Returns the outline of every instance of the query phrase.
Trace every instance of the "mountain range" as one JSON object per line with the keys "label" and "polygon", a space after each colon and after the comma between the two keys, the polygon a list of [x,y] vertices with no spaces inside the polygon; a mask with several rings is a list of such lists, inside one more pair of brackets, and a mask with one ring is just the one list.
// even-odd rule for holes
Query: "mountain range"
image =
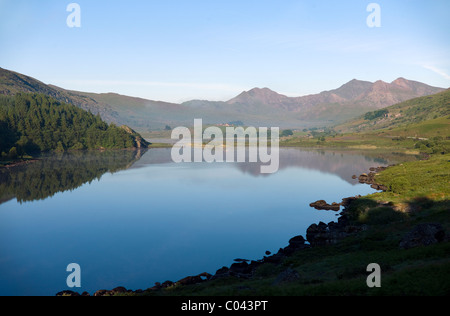
{"label": "mountain range", "polygon": [[192,126],[194,118],[202,118],[205,124],[219,124],[234,121],[242,121],[245,125],[258,126],[278,126],[284,128],[299,128],[335,125],[359,116],[367,112],[383,108],[418,97],[435,94],[445,90],[422,83],[401,78],[389,83],[380,80],[373,83],[354,79],[336,89],[306,96],[296,97],[289,97],[278,93],[267,88],[256,88],[243,92],[234,98],[224,102],[201,100],[193,100],[179,104],[167,102],[149,100],[112,93],[104,93],[100,94],[67,90],[56,86],[47,84],[28,76],[0,68],[0,94],[11,95],[22,92],[42,93],[63,102],[69,103],[95,114],[100,114],[103,120],[121,125],[127,125],[140,132],[163,128],[167,125],[174,127],[179,126]]}

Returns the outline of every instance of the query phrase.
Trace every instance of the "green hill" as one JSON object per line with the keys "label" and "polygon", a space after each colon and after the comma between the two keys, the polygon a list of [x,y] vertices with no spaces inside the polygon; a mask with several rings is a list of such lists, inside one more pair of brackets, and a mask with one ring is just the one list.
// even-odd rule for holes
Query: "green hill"
{"label": "green hill", "polygon": [[384,109],[367,113],[357,118],[335,127],[335,130],[340,133],[349,132],[384,132],[394,136],[408,137],[427,138],[439,136],[445,137],[450,136],[450,89],[433,95],[417,98],[388,107]]}
{"label": "green hill", "polygon": [[333,127],[298,133],[294,133],[293,137],[282,139],[281,146],[322,147],[333,147],[357,149],[372,150],[378,149],[404,152],[414,154],[450,153],[450,89],[436,94],[413,99],[382,109],[369,112],[347,122]]}
{"label": "green hill", "polygon": [[20,156],[37,152],[76,150],[88,149],[117,148],[126,148],[147,147],[148,143],[127,126],[119,127],[113,124],[109,125],[102,120],[99,115],[94,115],[70,104],[63,103],[43,94],[26,94],[18,93],[14,96],[0,96],[0,153],[2,158],[14,159]]}

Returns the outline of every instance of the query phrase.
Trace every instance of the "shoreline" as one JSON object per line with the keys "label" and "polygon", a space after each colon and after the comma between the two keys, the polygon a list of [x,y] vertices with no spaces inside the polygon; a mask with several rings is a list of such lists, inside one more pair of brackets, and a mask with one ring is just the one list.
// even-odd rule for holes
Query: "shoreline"
{"label": "shoreline", "polygon": [[0,169],[10,169],[22,166],[26,166],[26,165],[40,161],[42,160],[38,158],[30,158],[32,159],[21,161],[19,161],[8,163],[5,165],[0,166]]}
{"label": "shoreline", "polygon": [[[97,290],[92,296],[135,295],[156,294],[160,291],[169,288],[179,286],[186,286],[200,284],[228,277],[233,277],[239,279],[251,279],[254,271],[259,267],[265,264],[269,264],[280,265],[284,259],[288,258],[295,254],[296,252],[314,247],[320,247],[337,243],[342,239],[362,231],[362,227],[353,226],[348,217],[348,208],[355,201],[365,196],[344,197],[340,203],[335,202],[328,204],[323,200],[311,203],[310,207],[320,211],[331,211],[340,212],[336,222],[333,221],[327,224],[322,222],[311,224],[306,231],[306,238],[301,235],[295,236],[290,239],[288,247],[280,248],[276,255],[267,251],[265,256],[258,260],[236,259],[230,267],[224,266],[216,271],[214,275],[207,272],[192,276],[188,276],[175,282],[170,281],[166,281],[162,283],[156,282],[154,286],[144,290],[140,289],[136,290],[127,289],[123,286],[119,286],[111,290]],[[385,186],[374,182],[375,171],[383,171],[395,165],[391,165],[386,167],[373,167],[369,169],[368,174],[363,173],[358,178],[360,183],[370,185],[377,190],[385,191]],[[77,292],[68,290],[64,290],[56,294],[56,296],[91,296],[88,292],[84,292],[81,294]],[[286,278],[294,277],[288,272]],[[339,206],[339,210],[336,210],[336,206]]]}

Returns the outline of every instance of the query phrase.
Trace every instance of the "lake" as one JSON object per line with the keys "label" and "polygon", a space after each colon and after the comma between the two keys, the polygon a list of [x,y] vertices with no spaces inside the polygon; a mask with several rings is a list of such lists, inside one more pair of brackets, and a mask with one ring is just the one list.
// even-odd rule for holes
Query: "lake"
{"label": "lake", "polygon": [[188,276],[207,272],[212,274],[224,266],[230,266],[235,258],[259,260],[269,251],[275,253],[281,248],[287,246],[290,238],[299,235],[306,236],[306,230],[312,223],[337,221],[337,212],[319,211],[308,206],[312,202],[323,199],[330,203],[339,202],[346,197],[376,192],[367,185],[360,184],[351,177],[366,172],[371,167],[385,165],[394,162],[381,156],[361,153],[281,148],[280,153],[280,169],[276,174],[260,175],[260,165],[247,163],[196,163],[176,164],[171,162],[170,149],[153,149],[141,152],[127,151],[77,153],[46,156],[40,161],[29,165],[0,171],[0,295],[54,295],[61,290],[69,290],[66,284],[66,267],[72,262],[81,266],[81,288],[73,290],[80,292],[87,291],[92,294],[98,289],[110,289],[120,286],[135,290],[151,288],[155,282],[176,281]]}

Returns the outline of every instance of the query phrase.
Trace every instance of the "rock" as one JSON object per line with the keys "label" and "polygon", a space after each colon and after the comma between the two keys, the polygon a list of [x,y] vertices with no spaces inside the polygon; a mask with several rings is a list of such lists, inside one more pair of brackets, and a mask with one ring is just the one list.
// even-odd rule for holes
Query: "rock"
{"label": "rock", "polygon": [[111,296],[112,295],[119,294],[127,293],[129,291],[126,288],[122,287],[117,287],[110,291]]}
{"label": "rock", "polygon": [[198,275],[202,278],[204,279],[202,280],[207,280],[211,279],[212,275],[206,272],[203,273]]}
{"label": "rock", "polygon": [[273,285],[280,285],[286,283],[294,282],[300,279],[300,276],[298,272],[290,268],[288,268],[288,269],[280,273],[277,277],[273,283]]}
{"label": "rock", "polygon": [[411,231],[405,235],[399,245],[401,249],[408,249],[420,246],[427,246],[438,243],[444,241],[445,237],[445,230],[440,224],[436,223],[426,223],[418,225]]}
{"label": "rock", "polygon": [[289,240],[289,245],[295,247],[300,247],[304,245],[306,241],[304,237],[302,236],[297,236]]}
{"label": "rock", "polygon": [[271,253],[270,251],[266,251],[265,254],[266,255],[268,256],[272,254]]}
{"label": "rock", "polygon": [[68,290],[64,290],[66,291],[62,291],[56,294],[56,296],[60,297],[64,296],[73,297],[77,297],[81,295],[79,293]]}
{"label": "rock", "polygon": [[357,232],[361,230],[361,228],[354,226],[348,225],[348,218],[344,215],[339,218],[338,223],[330,222],[328,225],[322,222],[318,224],[314,224],[310,226],[307,230],[307,239],[312,247],[321,246],[332,244],[336,244],[340,240],[344,238],[353,233]]}
{"label": "rock", "polygon": [[323,200],[320,200],[310,204],[310,207],[313,207],[318,210],[328,210],[339,211],[341,205],[333,202],[331,205],[327,203],[327,202]]}
{"label": "rock", "polygon": [[238,258],[236,259],[235,259],[232,261],[239,263],[244,262],[248,262],[251,260]]}
{"label": "rock", "polygon": [[310,246],[305,244],[306,240],[303,236],[298,236],[291,239],[288,246],[282,249],[278,252],[284,256],[289,256],[293,254],[295,252],[302,249],[309,248]]}
{"label": "rock", "polygon": [[360,198],[362,196],[355,196],[357,197],[352,197],[344,198],[341,203],[342,206],[347,207],[353,202]]}
{"label": "rock", "polygon": [[221,269],[217,270],[215,276],[221,276],[228,275],[229,273],[229,268],[227,267],[222,267]]}
{"label": "rock", "polygon": [[93,296],[96,297],[106,296],[109,295],[110,292],[107,290],[99,290],[95,292]]}
{"label": "rock", "polygon": [[239,277],[247,277],[250,273],[251,275],[252,270],[250,266],[247,262],[243,261],[245,262],[236,263],[232,264],[229,270],[230,274],[231,275]]}
{"label": "rock", "polygon": [[165,281],[165,282],[161,284],[161,288],[167,288],[174,285],[174,282],[170,281]]}
{"label": "rock", "polygon": [[268,257],[264,257],[263,260],[264,263],[268,263],[279,264],[286,256],[284,253],[284,249],[280,249],[278,253]]}
{"label": "rock", "polygon": [[[308,242],[313,246],[323,245],[327,243],[326,242],[327,225],[321,222],[319,225],[315,224],[310,225],[308,229],[307,230],[307,234],[306,234]],[[324,224],[325,226],[321,225]]]}
{"label": "rock", "polygon": [[203,279],[199,276],[191,276],[184,278],[175,283],[178,285],[182,285],[184,286],[197,284],[203,282]]}
{"label": "rock", "polygon": [[188,285],[192,285],[204,282],[205,281],[210,280],[212,276],[208,273],[205,272],[196,276],[190,276],[182,279],[175,283],[177,284],[185,286]]}
{"label": "rock", "polygon": [[361,195],[356,195],[358,196],[352,196],[347,198],[343,198],[341,204],[343,207],[347,207],[355,201],[359,199],[360,197],[361,199]]}

